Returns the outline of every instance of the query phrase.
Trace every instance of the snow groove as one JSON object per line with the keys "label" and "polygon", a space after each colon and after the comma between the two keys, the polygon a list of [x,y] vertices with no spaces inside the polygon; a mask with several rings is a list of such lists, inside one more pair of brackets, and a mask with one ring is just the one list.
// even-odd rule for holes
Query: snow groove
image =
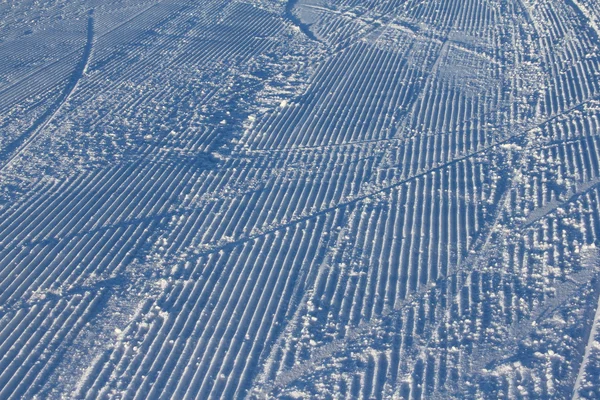
{"label": "snow groove", "polygon": [[90,10],[87,22],[87,37],[83,52],[81,59],[75,68],[60,96],[56,100],[23,134],[11,143],[4,147],[0,153],[0,172],[9,166],[11,162],[22,153],[24,149],[42,133],[47,125],[51,122],[69,100],[73,92],[77,89],[80,79],[86,74],[90,58],[93,50],[94,36],[94,21],[93,10]]}
{"label": "snow groove", "polygon": [[[600,244],[600,109],[598,39],[590,22],[600,18],[590,0],[576,0],[580,7],[552,0],[435,0],[235,1],[116,0],[97,5],[88,17],[87,45],[66,87],[54,98],[46,92],[77,62],[72,55],[32,68],[29,77],[5,86],[0,96],[8,113],[0,122],[8,134],[1,145],[4,162],[0,191],[0,398],[164,398],[189,399],[292,398],[545,398],[593,395],[597,367],[598,269],[590,259]],[[18,7],[0,12],[19,22],[25,11]],[[61,16],[82,11],[65,2]]]}

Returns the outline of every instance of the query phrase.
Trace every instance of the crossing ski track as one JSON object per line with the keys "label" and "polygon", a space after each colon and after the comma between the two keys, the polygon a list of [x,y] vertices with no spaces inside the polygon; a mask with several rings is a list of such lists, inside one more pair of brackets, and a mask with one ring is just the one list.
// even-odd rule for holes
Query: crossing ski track
{"label": "crossing ski track", "polygon": [[[581,398],[580,390],[581,388],[581,383],[585,372],[585,368],[589,365],[589,360],[591,351],[599,331],[598,327],[600,324],[600,296],[598,296],[598,303],[595,308],[595,312],[591,324],[591,328],[588,333],[587,343],[585,345],[583,356],[573,388],[572,400]],[[596,283],[596,292],[600,291],[600,284]]]}
{"label": "crossing ski track", "polygon": [[298,0],[287,0],[285,7],[285,16],[297,26],[306,36],[315,41],[319,41],[319,40],[310,29],[308,25],[302,22],[299,18],[294,15],[294,10],[297,4],[298,4]]}
{"label": "crossing ski track", "polygon": [[0,152],[0,172],[9,167],[13,160],[17,157],[33,142],[42,134],[47,125],[51,122],[69,100],[74,91],[76,90],[80,80],[85,74],[93,51],[94,35],[94,10],[92,9],[88,13],[86,34],[87,32],[86,40],[80,61],[76,66],[61,94],[57,98],[54,103],[50,105],[44,113],[34,121],[30,128],[9,144],[4,147]]}
{"label": "crossing ski track", "polygon": [[[80,46],[84,42],[62,32],[79,32],[86,23],[85,46],[38,64],[22,59],[22,74],[0,89],[0,125],[8,142],[0,151],[0,398],[252,399],[257,398],[439,399],[454,398],[578,398],[600,393],[594,373],[598,368],[600,193],[600,61],[597,27],[600,14],[593,0],[457,0],[439,1],[405,0],[231,0],[125,0],[70,2],[54,0],[48,8],[13,7],[0,10],[2,45],[24,44],[21,52],[52,49],[43,39],[54,34]],[[0,68],[20,64],[18,55],[8,63],[0,59]]]}

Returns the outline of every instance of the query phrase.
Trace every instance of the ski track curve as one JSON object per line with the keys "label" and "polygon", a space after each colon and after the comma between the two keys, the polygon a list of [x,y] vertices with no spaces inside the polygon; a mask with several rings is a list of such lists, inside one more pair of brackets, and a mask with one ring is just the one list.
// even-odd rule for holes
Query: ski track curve
{"label": "ski track curve", "polygon": [[[598,269],[587,258],[600,244],[600,60],[595,25],[600,18],[593,0],[484,0],[265,1],[117,0],[96,5],[87,18],[63,23],[88,24],[84,51],[41,66],[4,89],[7,127],[44,103],[44,88],[69,77],[47,109],[0,154],[0,169],[7,173],[0,192],[0,398],[252,399],[257,398],[437,399],[448,398],[495,399],[573,397],[590,389],[598,332]],[[16,8],[3,12],[21,29],[24,20],[56,28],[39,11]],[[48,153],[31,154],[43,137],[53,133]],[[82,13],[78,5],[66,2],[60,16]],[[27,103],[34,92],[39,102]]]}
{"label": "ski track curve", "polygon": [[42,133],[47,126],[63,108],[77,88],[79,82],[85,74],[91,58],[93,50],[94,38],[94,9],[88,11],[86,36],[86,40],[80,61],[76,66],[61,94],[33,124],[26,131],[0,151],[0,172],[9,167],[13,160],[25,151]]}

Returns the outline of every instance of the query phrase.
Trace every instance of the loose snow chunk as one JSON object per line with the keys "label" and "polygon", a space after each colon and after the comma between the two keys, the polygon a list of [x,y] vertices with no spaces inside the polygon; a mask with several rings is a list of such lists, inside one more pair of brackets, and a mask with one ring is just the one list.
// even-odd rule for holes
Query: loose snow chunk
{"label": "loose snow chunk", "polygon": [[512,143],[504,143],[506,144],[502,144],[500,147],[505,150],[513,150],[517,151],[522,150],[522,147],[516,144]]}

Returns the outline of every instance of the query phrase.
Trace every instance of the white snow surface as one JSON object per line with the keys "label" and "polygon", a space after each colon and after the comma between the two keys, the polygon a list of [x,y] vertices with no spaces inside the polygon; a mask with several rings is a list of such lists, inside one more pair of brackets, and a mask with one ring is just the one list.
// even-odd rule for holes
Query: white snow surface
{"label": "white snow surface", "polygon": [[600,9],[595,0],[80,0],[25,0],[0,3],[0,399],[495,399],[600,398]]}

